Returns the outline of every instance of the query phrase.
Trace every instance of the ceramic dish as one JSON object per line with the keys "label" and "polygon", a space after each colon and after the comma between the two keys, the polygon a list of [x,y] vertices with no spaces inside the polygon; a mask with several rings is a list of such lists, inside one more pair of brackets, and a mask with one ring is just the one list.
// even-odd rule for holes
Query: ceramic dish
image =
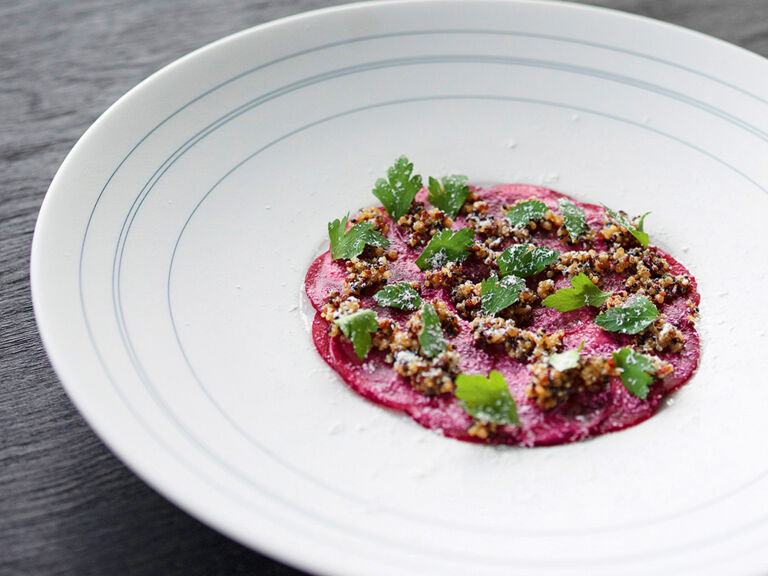
{"label": "ceramic dish", "polygon": [[[55,177],[41,211],[34,239],[31,274],[35,311],[46,349],[68,393],[96,432],[142,478],[178,505],[229,536],[286,562],[320,574],[554,574],[754,574],[768,570],[768,417],[768,384],[765,377],[768,210],[768,66],[764,59],[711,38],[664,24],[605,10],[549,2],[435,2],[365,3],[305,14],[242,32],[200,50],[156,73],[112,106],[79,141]],[[327,246],[326,224],[353,206],[371,206],[373,181],[403,152],[426,174],[464,173],[472,183],[523,182],[552,187],[585,202],[604,201],[634,214],[652,210],[647,229],[661,248],[680,257],[700,281],[702,350],[700,371],[654,418],[632,429],[571,445],[540,449],[492,448],[444,439],[403,417],[366,402],[347,389],[315,352],[308,331],[301,283],[308,263]]]}

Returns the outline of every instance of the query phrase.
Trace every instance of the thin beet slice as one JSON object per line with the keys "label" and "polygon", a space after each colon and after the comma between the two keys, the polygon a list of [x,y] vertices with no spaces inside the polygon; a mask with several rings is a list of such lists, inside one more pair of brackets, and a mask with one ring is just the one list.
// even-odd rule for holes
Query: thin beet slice
{"label": "thin beet slice", "polygon": [[[676,352],[660,352],[656,355],[673,366],[673,374],[654,382],[645,401],[633,396],[615,375],[607,387],[598,393],[582,393],[550,410],[542,410],[525,394],[531,378],[528,364],[510,358],[502,345],[488,346],[474,343],[469,323],[459,317],[459,332],[449,339],[460,356],[460,373],[487,375],[492,369],[501,372],[518,407],[520,425],[502,425],[485,441],[468,433],[473,421],[453,395],[426,396],[415,389],[385,361],[384,354],[374,348],[361,363],[346,338],[328,336],[330,324],[319,315],[330,292],[342,292],[346,272],[343,261],[332,261],[329,251],[318,257],[311,265],[306,275],[305,288],[310,301],[317,312],[311,329],[317,351],[351,388],[364,397],[388,408],[403,411],[421,425],[450,437],[466,441],[529,446],[563,444],[633,426],[652,416],[665,396],[687,382],[696,370],[700,353],[699,337],[689,317],[691,305],[698,305],[700,299],[694,278],[681,263],[657,248],[658,254],[668,262],[672,275],[687,275],[692,285],[685,296],[678,295],[657,307],[667,320],[679,329],[685,340],[683,350]],[[593,321],[598,310],[590,307],[564,313],[538,306],[527,330],[564,331],[564,349],[573,349],[583,343],[583,354],[606,356],[632,342],[631,336],[602,331]],[[472,189],[476,199],[488,203],[488,213],[498,218],[502,206],[534,197],[556,211],[559,198],[567,198],[584,210],[588,226],[596,232],[602,227],[604,209],[600,206],[578,202],[560,193],[541,187],[514,184]],[[424,246],[408,247],[406,234],[387,218],[389,229],[386,235],[399,257],[389,265],[389,284],[402,280],[424,284],[424,273],[414,264]],[[584,250],[583,244],[566,245],[550,232],[534,231],[529,242],[565,251]],[[391,318],[403,325],[410,314],[381,307],[369,295],[360,298],[364,307],[374,309],[380,318]],[[422,298],[428,301],[440,300],[456,311],[446,289],[423,289]],[[604,290],[620,289],[625,281],[619,274],[604,277]],[[452,227],[455,231],[467,226],[466,216],[458,215]],[[606,249],[606,242],[598,234],[591,247],[599,251]],[[569,287],[568,278],[555,278],[556,288]],[[421,190],[416,198],[428,207],[426,190]],[[477,274],[488,274],[481,266]]]}

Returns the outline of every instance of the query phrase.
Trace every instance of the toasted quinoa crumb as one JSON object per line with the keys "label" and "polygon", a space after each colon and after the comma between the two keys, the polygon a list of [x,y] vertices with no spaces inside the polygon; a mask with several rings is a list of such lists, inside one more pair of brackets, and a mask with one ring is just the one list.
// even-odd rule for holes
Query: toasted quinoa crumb
{"label": "toasted quinoa crumb", "polygon": [[453,262],[449,262],[440,268],[425,271],[425,287],[430,288],[451,288],[461,281],[462,268],[460,263]]}
{"label": "toasted quinoa crumb", "polygon": [[475,343],[494,344],[503,344],[509,356],[517,361],[525,361],[538,358],[558,350],[562,345],[563,331],[557,331],[551,334],[547,334],[540,330],[530,331],[518,328],[514,320],[495,317],[484,316],[476,318],[470,323]]}
{"label": "toasted quinoa crumb", "polygon": [[383,256],[379,256],[374,259],[368,260],[358,257],[354,257],[348,260],[345,265],[347,274],[343,291],[346,294],[358,296],[370,292],[384,285],[391,275],[388,269],[388,260]]}
{"label": "toasted quinoa crumb", "polygon": [[322,318],[329,322],[329,335],[334,338],[341,333],[335,322],[342,316],[356,312],[361,308],[360,300],[356,297],[336,292],[332,292],[328,296],[324,307],[320,314]]}
{"label": "toasted quinoa crumb", "polygon": [[432,358],[426,358],[410,351],[397,352],[394,356],[394,368],[397,373],[407,378],[412,386],[421,393],[430,396],[452,393],[455,388],[454,380],[458,372],[459,355],[455,352],[447,350]]}
{"label": "toasted quinoa crumb", "polygon": [[678,352],[682,350],[684,346],[685,340],[681,331],[662,317],[657,317],[651,325],[635,336],[635,343],[645,351],[654,352]]}
{"label": "toasted quinoa crumb", "polygon": [[548,296],[555,293],[555,285],[553,280],[549,279],[546,279],[539,282],[537,286],[537,294],[542,300]]}
{"label": "toasted quinoa crumb", "polygon": [[536,362],[531,367],[531,381],[526,391],[528,397],[535,401],[538,407],[543,410],[550,410],[578,394],[585,392],[592,393],[599,392],[605,389],[610,381],[611,376],[616,374],[615,366],[612,358],[606,358],[598,356],[586,357],[582,356],[577,367],[563,371],[556,370],[545,361]]}
{"label": "toasted quinoa crumb", "polygon": [[469,281],[465,281],[454,288],[451,294],[451,298],[459,315],[466,320],[471,320],[480,314],[481,306],[481,284]]}
{"label": "toasted quinoa crumb", "polygon": [[478,420],[474,420],[467,431],[470,436],[482,440],[486,440],[497,432],[497,425],[493,423]]}
{"label": "toasted quinoa crumb", "polygon": [[397,222],[398,226],[411,232],[408,242],[409,247],[425,246],[429,241],[437,232],[451,227],[454,221],[441,210],[437,208],[426,209],[422,203],[414,202],[411,206],[409,212],[400,218]]}
{"label": "toasted quinoa crumb", "polygon": [[348,226],[352,226],[361,222],[370,222],[373,229],[378,231],[384,235],[388,232],[389,228],[385,212],[383,207],[372,207],[361,210],[350,219]]}

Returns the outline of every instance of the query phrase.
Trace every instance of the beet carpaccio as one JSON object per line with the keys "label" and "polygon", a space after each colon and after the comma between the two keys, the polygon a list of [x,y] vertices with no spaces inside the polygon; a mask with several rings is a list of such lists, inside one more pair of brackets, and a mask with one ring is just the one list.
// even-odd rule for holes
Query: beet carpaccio
{"label": "beet carpaccio", "polygon": [[364,209],[328,224],[331,249],[310,264],[304,288],[316,312],[311,332],[318,352],[351,388],[373,402],[404,412],[420,424],[446,436],[466,441],[531,446],[567,443],[633,426],[652,416],[664,397],[690,379],[698,364],[700,346],[695,326],[699,301],[695,278],[684,266],[654,245],[644,227],[645,215],[635,218],[603,206],[583,203],[546,188],[511,183],[485,188],[468,185],[463,175],[423,181],[406,157],[399,157],[372,190],[382,205]]}

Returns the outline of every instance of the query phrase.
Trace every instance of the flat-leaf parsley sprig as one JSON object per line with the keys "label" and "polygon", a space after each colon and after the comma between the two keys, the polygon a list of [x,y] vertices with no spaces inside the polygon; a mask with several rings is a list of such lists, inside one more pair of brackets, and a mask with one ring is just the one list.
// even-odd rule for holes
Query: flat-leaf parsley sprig
{"label": "flat-leaf parsley sprig", "polygon": [[522,292],[527,288],[524,280],[513,275],[503,277],[501,281],[498,281],[497,277],[493,275],[481,282],[481,305],[482,313],[487,316],[493,315],[517,302]]}
{"label": "flat-leaf parsley sprig", "polygon": [[422,326],[418,336],[418,338],[423,354],[431,359],[447,349],[447,342],[443,334],[439,317],[432,303],[425,303],[422,308],[421,315]]}
{"label": "flat-leaf parsley sprig", "polygon": [[503,376],[499,371],[492,370],[487,378],[481,374],[473,375],[459,374],[456,378],[456,386],[455,397],[463,401],[462,406],[466,412],[479,421],[501,425],[514,424],[520,426],[515,400],[511,395],[507,384]]}
{"label": "flat-leaf parsley sprig", "polygon": [[577,238],[583,233],[586,227],[586,216],[584,210],[577,206],[571,201],[562,197],[557,203],[564,220],[564,226],[570,238],[571,242],[576,242]]}
{"label": "flat-leaf parsley sprig", "polygon": [[475,232],[470,228],[464,228],[454,232],[449,229],[445,229],[433,236],[422,253],[416,261],[416,265],[422,270],[440,268],[449,262],[460,262],[467,258],[469,254],[468,250],[474,243]]}
{"label": "flat-leaf parsley sprig", "polygon": [[376,181],[373,191],[374,196],[379,199],[389,215],[395,222],[407,213],[416,195],[422,187],[422,179],[420,175],[413,175],[413,165],[404,154],[396,159],[394,163],[387,171],[387,179],[381,178]]}
{"label": "flat-leaf parsley sprig", "polygon": [[422,304],[422,300],[417,291],[409,284],[401,281],[385,287],[372,296],[379,306],[385,306],[408,311],[417,310]]}
{"label": "flat-leaf parsley sprig", "polygon": [[361,361],[365,358],[371,347],[372,343],[371,334],[378,331],[378,321],[375,311],[368,309],[362,309],[353,313],[342,316],[336,319],[335,322],[342,332],[352,343],[355,351]]}
{"label": "flat-leaf parsley sprig", "polygon": [[595,323],[606,331],[617,332],[625,334],[637,334],[646,328],[655,320],[659,313],[655,305],[645,296],[638,294],[632,294],[622,306],[609,308],[595,318]]}
{"label": "flat-leaf parsley sprig", "polygon": [[619,375],[622,382],[629,392],[640,399],[645,400],[649,391],[650,384],[653,382],[656,369],[652,360],[646,356],[637,352],[631,348],[623,347],[612,354],[616,367],[619,371]]}
{"label": "flat-leaf parsley sprig", "polygon": [[611,292],[602,292],[583,272],[574,277],[570,281],[572,288],[563,288],[545,298],[542,303],[544,307],[555,308],[561,312],[569,312],[586,306],[599,307],[611,296]]}
{"label": "flat-leaf parsley sprig", "polygon": [[451,218],[455,218],[462,206],[469,196],[470,192],[469,188],[466,183],[468,177],[461,175],[450,175],[442,179],[442,185],[437,179],[430,177],[428,183],[429,197],[428,195],[429,202],[438,208]]}
{"label": "flat-leaf parsley sprig", "polygon": [[559,252],[553,249],[525,244],[514,244],[505,250],[497,259],[497,263],[499,270],[503,276],[514,275],[521,277],[529,277],[541,273],[547,265],[553,264],[559,258]]}
{"label": "flat-leaf parsley sprig", "polygon": [[361,254],[366,246],[383,247],[389,246],[390,242],[379,232],[373,229],[371,222],[360,222],[345,232],[349,214],[340,219],[336,219],[328,224],[328,230],[331,246],[331,254],[333,259],[349,259]]}
{"label": "flat-leaf parsley sprig", "polygon": [[519,203],[511,207],[505,214],[506,217],[514,228],[520,228],[527,225],[531,221],[541,220],[550,208],[544,202],[535,199],[531,199]]}

